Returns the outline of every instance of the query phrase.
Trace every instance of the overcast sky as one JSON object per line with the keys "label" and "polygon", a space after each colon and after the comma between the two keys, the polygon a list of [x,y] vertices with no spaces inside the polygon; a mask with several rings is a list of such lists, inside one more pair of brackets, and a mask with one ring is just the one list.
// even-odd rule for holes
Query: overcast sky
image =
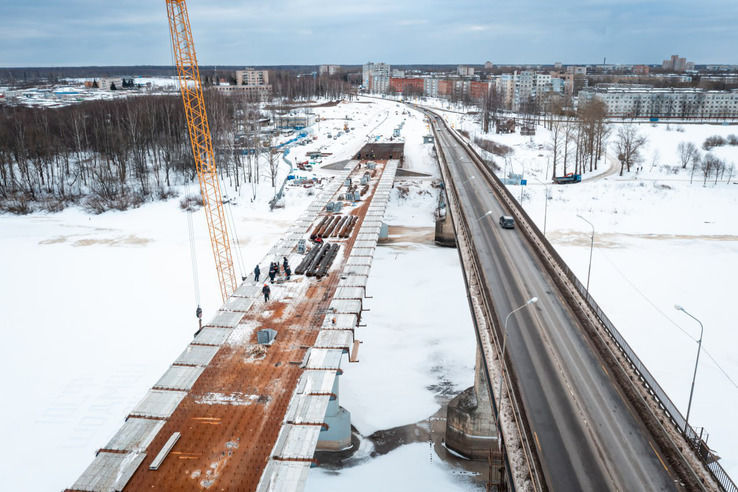
{"label": "overcast sky", "polygon": [[[188,0],[198,58],[202,65],[358,64],[371,60],[395,64],[448,63],[555,63],[601,63],[606,56],[608,63],[656,63],[676,52],[697,63],[738,63],[738,0],[305,0]],[[0,66],[158,65],[171,64],[165,0],[0,0]]]}

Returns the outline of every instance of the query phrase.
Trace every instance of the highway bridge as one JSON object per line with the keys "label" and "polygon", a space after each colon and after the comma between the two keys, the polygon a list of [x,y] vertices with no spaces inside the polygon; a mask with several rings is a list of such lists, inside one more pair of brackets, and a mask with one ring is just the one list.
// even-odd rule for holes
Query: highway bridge
{"label": "highway bridge", "polygon": [[[420,107],[431,120],[466,280],[485,372],[500,437],[504,444],[509,486],[517,490],[731,490],[737,489],[690,427],[685,437],[683,417],[589,296],[524,211],[473,149],[434,112]],[[509,318],[503,370],[500,361],[505,316],[534,296],[539,300]],[[500,215],[514,215],[517,229],[509,230],[497,226]],[[504,384],[497,386],[502,373]]]}

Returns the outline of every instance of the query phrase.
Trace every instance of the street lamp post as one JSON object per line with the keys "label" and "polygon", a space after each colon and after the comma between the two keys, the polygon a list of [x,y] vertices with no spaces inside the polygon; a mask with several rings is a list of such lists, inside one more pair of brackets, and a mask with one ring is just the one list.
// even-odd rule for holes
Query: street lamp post
{"label": "street lamp post", "polygon": [[700,336],[698,340],[698,348],[691,387],[689,399],[687,412],[685,420],[684,432],[687,433],[688,421],[690,413],[696,377],[698,364],[701,350],[701,346],[703,337],[703,325],[701,321],[686,311],[683,307],[679,305],[674,305],[675,309],[681,311],[699,323],[701,331],[700,332]]}
{"label": "street lamp post", "polygon": [[588,223],[592,228],[591,243],[589,261],[587,281],[586,290],[587,302],[589,299],[589,289],[591,269],[592,258],[593,248],[593,244],[595,231],[594,227],[591,222],[586,219],[580,215],[576,216]]}
{"label": "street lamp post", "polygon": [[500,361],[501,365],[501,369],[499,382],[498,387],[498,392],[499,398],[497,407],[499,412],[502,397],[501,393],[502,389],[502,380],[503,380],[505,364],[504,363],[504,358],[506,346],[507,328],[507,324],[511,316],[515,313],[519,311],[529,305],[536,303],[539,299],[537,297],[533,297],[509,313],[506,318],[504,323],[503,336],[503,342],[501,356]]}
{"label": "street lamp post", "polygon": [[480,221],[484,218],[492,214],[493,213],[492,210],[489,210],[486,212],[481,216],[476,219],[475,222],[479,222]]}

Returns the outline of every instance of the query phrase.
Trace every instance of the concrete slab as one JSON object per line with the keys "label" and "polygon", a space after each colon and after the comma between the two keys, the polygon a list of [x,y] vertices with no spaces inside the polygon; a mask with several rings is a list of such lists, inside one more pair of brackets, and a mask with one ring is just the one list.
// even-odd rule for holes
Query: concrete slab
{"label": "concrete slab", "polygon": [[174,362],[176,364],[206,366],[210,362],[219,349],[219,347],[215,346],[189,345]]}
{"label": "concrete slab", "polygon": [[204,327],[194,339],[192,343],[206,345],[222,345],[233,331],[233,329],[231,328]]}
{"label": "concrete slab", "polygon": [[204,326],[226,327],[233,328],[237,326],[243,316],[243,313],[232,312],[228,311],[223,311],[219,310],[211,321]]}
{"label": "concrete slab", "polygon": [[202,373],[204,369],[203,367],[181,366],[170,366],[170,367],[154,386],[154,388],[161,389],[182,390],[189,391]]}
{"label": "concrete slab", "polygon": [[165,423],[166,421],[141,418],[130,417],[123,425],[113,437],[103,448],[107,450],[130,451],[145,451],[148,446]]}
{"label": "concrete slab", "polygon": [[97,455],[93,461],[73,485],[72,489],[88,491],[117,491],[122,490],[128,482],[135,471],[143,461],[146,455],[145,453],[112,453],[102,452]]}
{"label": "concrete slab", "polygon": [[173,412],[188,392],[183,391],[150,390],[146,395],[133,410],[131,413],[132,416],[136,416],[162,418],[168,418]]}

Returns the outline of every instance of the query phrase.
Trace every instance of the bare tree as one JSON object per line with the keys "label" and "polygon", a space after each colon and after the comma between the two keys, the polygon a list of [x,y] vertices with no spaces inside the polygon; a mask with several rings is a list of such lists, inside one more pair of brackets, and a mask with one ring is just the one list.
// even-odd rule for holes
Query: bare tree
{"label": "bare tree", "polygon": [[271,148],[266,150],[267,154],[268,164],[268,169],[272,188],[276,188],[276,181],[278,173],[279,168],[280,156],[281,155],[275,148]]}
{"label": "bare tree", "polygon": [[698,151],[693,154],[692,159],[692,167],[690,177],[690,184],[692,184],[693,183],[693,179],[696,168],[701,166],[702,158],[702,157],[699,151]]}
{"label": "bare tree", "polygon": [[694,143],[690,142],[680,142],[678,145],[678,151],[680,162],[682,166],[682,169],[686,169],[687,165],[692,161],[695,154],[699,152],[697,147]]}
{"label": "bare tree", "polygon": [[640,134],[634,125],[625,125],[618,128],[615,144],[617,153],[621,164],[620,177],[625,169],[630,173],[631,166],[639,162],[641,157],[640,152],[647,142],[646,137]]}
{"label": "bare tree", "polygon": [[552,178],[556,176],[556,171],[558,159],[562,151],[562,147],[564,144],[564,131],[565,133],[564,123],[558,118],[550,120],[551,145],[552,157]]}

